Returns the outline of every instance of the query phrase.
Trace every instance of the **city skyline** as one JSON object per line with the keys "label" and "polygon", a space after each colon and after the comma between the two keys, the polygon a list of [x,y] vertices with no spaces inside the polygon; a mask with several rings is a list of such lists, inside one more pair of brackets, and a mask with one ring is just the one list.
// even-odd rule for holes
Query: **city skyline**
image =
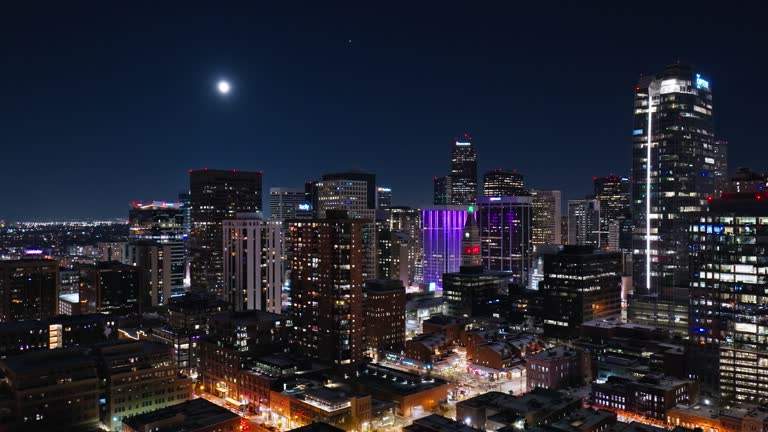
{"label": "city skyline", "polygon": [[[448,171],[451,139],[469,132],[478,148],[478,174],[495,168],[519,170],[530,188],[563,190],[563,199],[581,198],[590,192],[592,176],[628,175],[631,168],[631,104],[638,75],[654,73],[675,60],[692,63],[716,90],[716,136],[731,142],[730,166],[766,170],[750,158],[759,148],[759,126],[766,109],[739,87],[742,82],[758,82],[768,60],[752,55],[748,41],[756,38],[757,13],[734,13],[724,9],[686,10],[687,19],[662,32],[640,32],[625,23],[642,21],[652,28],[664,22],[664,17],[632,10],[563,7],[554,16],[534,10],[445,7],[436,12],[422,5],[403,14],[396,8],[379,11],[363,7],[323,9],[308,5],[305,16],[274,5],[260,9],[244,7],[214,11],[219,20],[208,20],[209,8],[190,6],[183,17],[171,17],[174,11],[159,6],[151,17],[139,5],[133,11],[90,10],[83,14],[74,6],[47,15],[21,7],[9,12],[1,31],[10,41],[8,79],[1,84],[6,104],[0,105],[0,113],[7,122],[0,135],[7,145],[4,181],[7,187],[0,220],[63,220],[124,217],[131,201],[172,200],[186,189],[188,169],[214,168],[264,172],[263,193],[270,187],[299,187],[325,173],[360,168],[376,174],[379,182],[392,188],[394,205],[426,206],[432,202],[432,178]],[[480,23],[469,33],[441,23],[461,21]],[[232,84],[228,94],[219,94],[217,84],[223,78]],[[252,16],[267,17],[263,26],[250,25]],[[131,32],[137,23],[147,30],[139,36]],[[51,58],[66,67],[49,69]],[[106,38],[94,37],[110,27]]]}

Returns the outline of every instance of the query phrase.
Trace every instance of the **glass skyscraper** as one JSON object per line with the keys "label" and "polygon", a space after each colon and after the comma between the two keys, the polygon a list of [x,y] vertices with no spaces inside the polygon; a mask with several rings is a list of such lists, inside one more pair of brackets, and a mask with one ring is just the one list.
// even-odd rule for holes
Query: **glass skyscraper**
{"label": "glass skyscraper", "polygon": [[505,197],[483,197],[478,199],[478,212],[477,219],[480,230],[482,263],[485,270],[491,272],[509,272],[513,282],[523,286],[527,286],[532,250],[531,239],[532,235],[532,198],[528,196],[509,196]]}
{"label": "glass skyscraper", "polygon": [[422,242],[424,255],[423,260],[423,281],[431,291],[442,288],[443,274],[457,272],[462,264],[462,234],[468,212],[466,206],[438,206],[422,210]]}
{"label": "glass skyscraper", "polygon": [[633,139],[632,208],[635,227],[633,242],[635,292],[648,292],[669,295],[674,287],[688,287],[688,224],[694,217],[706,208],[707,198],[715,193],[716,172],[725,168],[724,152],[720,151],[714,133],[712,93],[710,83],[689,65],[674,64],[667,66],[660,74],[641,77],[635,89]]}
{"label": "glass skyscraper", "polygon": [[454,139],[452,148],[451,167],[451,204],[458,205],[470,205],[474,204],[477,197],[477,152],[471,137],[466,133],[460,138]]}

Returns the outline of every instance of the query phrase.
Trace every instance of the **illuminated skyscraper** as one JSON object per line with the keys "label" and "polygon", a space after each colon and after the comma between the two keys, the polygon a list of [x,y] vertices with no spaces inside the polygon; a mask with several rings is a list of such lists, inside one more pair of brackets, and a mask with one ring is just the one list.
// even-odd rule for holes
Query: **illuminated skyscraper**
{"label": "illuminated skyscraper", "polygon": [[44,319],[58,315],[59,281],[59,269],[57,261],[44,259],[25,259],[23,260],[14,260],[0,261],[0,322],[7,322],[32,319]]}
{"label": "illuminated skyscraper", "polygon": [[[390,209],[390,215],[389,219],[391,231],[407,235],[408,249],[407,269],[408,275],[408,279],[406,286],[422,281],[423,275],[423,264],[422,227],[421,210],[408,207],[394,207]],[[401,267],[405,264],[401,262]]]}
{"label": "illuminated skyscraper", "polygon": [[338,365],[358,364],[364,358],[363,294],[363,221],[347,218],[343,211],[329,211],[326,219],[317,219],[288,222],[288,246],[291,259],[291,286],[292,314],[294,318],[294,344],[303,354]]}
{"label": "illuminated skyscraper", "polygon": [[765,335],[768,328],[768,295],[765,288],[768,283],[768,193],[756,193],[724,194],[723,199],[715,199],[709,203],[709,210],[689,226],[691,243],[690,316],[690,339],[699,345],[720,349],[719,384],[721,395],[725,400],[762,403],[768,400],[768,390],[764,384],[768,379],[768,341]]}
{"label": "illuminated skyscraper", "polygon": [[635,225],[633,241],[635,292],[670,294],[674,287],[688,287],[688,227],[697,214],[705,210],[708,197],[715,193],[716,172],[725,166],[724,153],[720,148],[714,133],[712,93],[710,83],[689,65],[673,64],[666,67],[660,74],[641,77],[635,89],[633,139],[632,212]]}
{"label": "illuminated skyscraper", "polygon": [[[616,244],[614,250],[618,250],[618,241],[619,221],[627,218],[630,212],[630,179],[626,177],[610,176],[594,178],[594,197],[600,204],[600,220],[601,242],[600,247],[604,248],[609,246],[609,238],[615,240]],[[612,228],[617,234],[610,237],[609,232]]]}
{"label": "illuminated skyscraper", "polygon": [[368,186],[367,182],[359,180],[323,180],[316,183],[317,197],[317,214],[319,218],[324,218],[328,210],[345,210],[352,219],[367,219],[373,221],[375,217],[375,206],[372,208],[368,207]]}
{"label": "illuminated skyscraper", "polygon": [[457,272],[462,264],[462,234],[468,212],[466,206],[437,206],[422,210],[422,241],[424,254],[423,263],[423,282],[428,286],[430,291],[437,289],[442,289],[442,278],[445,273]]}
{"label": "illuminated skyscraper", "polygon": [[282,220],[300,218],[311,218],[310,206],[306,199],[304,188],[272,187],[270,190],[269,200],[270,210],[270,219]]}
{"label": "illuminated skyscraper", "polygon": [[593,199],[585,199],[581,200],[568,200],[568,245],[589,245],[595,248],[600,247],[602,237],[606,237],[607,242],[608,232],[603,233],[600,229],[600,201]]}
{"label": "illuminated skyscraper", "polygon": [[531,242],[534,247],[545,244],[562,244],[561,227],[561,218],[562,214],[561,205],[561,192],[557,190],[550,191],[540,190],[531,190],[532,204],[532,229]]}
{"label": "illuminated skyscraper", "polygon": [[191,218],[190,251],[192,289],[212,292],[218,295],[223,295],[224,288],[223,263],[223,239],[222,220],[235,217],[236,213],[249,213],[262,211],[262,173],[231,170],[203,170],[190,170],[190,214]]}
{"label": "illuminated skyscraper", "polygon": [[528,196],[506,196],[504,197],[483,197],[478,199],[477,208],[477,222],[480,230],[482,263],[485,270],[491,272],[509,272],[511,280],[522,286],[527,286],[532,251],[531,236],[532,210],[531,206],[532,198]]}
{"label": "illuminated skyscraper", "polygon": [[282,306],[282,290],[285,267],[284,263],[285,251],[283,222],[276,220],[264,220],[259,213],[240,213],[233,219],[223,221],[224,262],[223,268],[225,280],[224,299],[231,303],[234,311],[251,310],[260,310],[280,314]]}
{"label": "illuminated skyscraper", "polygon": [[392,192],[391,188],[387,187],[377,187],[377,208],[382,209],[390,209],[392,206]]}
{"label": "illuminated skyscraper", "polygon": [[335,181],[339,180],[360,181],[366,183],[366,200],[365,204],[367,209],[374,210],[376,209],[376,174],[370,173],[360,170],[350,170],[350,171],[326,174],[322,175],[322,181]]}
{"label": "illuminated skyscraper", "polygon": [[451,170],[451,204],[458,205],[470,205],[474,204],[477,197],[477,153],[471,137],[466,133],[460,138],[454,139],[452,145]]}
{"label": "illuminated skyscraper", "polygon": [[451,176],[445,176],[443,177],[434,177],[433,180],[434,184],[433,201],[433,205],[449,205],[451,202]]}
{"label": "illuminated skyscraper", "polygon": [[122,262],[139,267],[145,271],[150,290],[150,301],[152,306],[166,304],[171,296],[184,294],[184,280],[186,268],[185,244],[185,211],[180,202],[153,201],[149,203],[132,202],[129,212],[129,240]]}
{"label": "illuminated skyscraper", "polygon": [[488,197],[515,196],[527,195],[527,191],[524,188],[524,182],[523,175],[514,170],[494,169],[483,174],[483,196]]}

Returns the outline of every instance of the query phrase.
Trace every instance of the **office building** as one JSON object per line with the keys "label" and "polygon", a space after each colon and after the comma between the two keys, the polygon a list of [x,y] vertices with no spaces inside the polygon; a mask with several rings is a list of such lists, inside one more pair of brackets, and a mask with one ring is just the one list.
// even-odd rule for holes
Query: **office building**
{"label": "office building", "polygon": [[254,309],[277,313],[282,311],[282,289],[285,271],[285,250],[283,221],[277,220],[264,220],[259,213],[238,213],[235,218],[223,221],[224,262],[223,266],[225,285],[224,298],[237,311]]}
{"label": "office building", "polygon": [[409,259],[411,255],[411,237],[406,233],[392,230],[390,220],[376,220],[376,237],[377,245],[376,249],[377,257],[377,267],[376,276],[381,279],[398,279],[402,281],[404,285],[410,285],[409,267],[410,267]]}
{"label": "office building", "polygon": [[562,338],[574,338],[578,336],[580,326],[583,322],[599,319],[618,317],[621,311],[621,291],[622,257],[621,253],[594,250],[591,246],[582,246],[566,245],[560,253],[544,256],[544,279],[540,287],[544,300],[544,331],[546,336]]}
{"label": "office building", "polygon": [[[722,193],[734,194],[737,193],[751,193],[756,194],[764,192],[768,190],[768,178],[765,174],[755,172],[743,167],[739,167],[731,178],[724,184]],[[720,198],[720,194],[716,194],[714,198]]]}
{"label": "office building", "polygon": [[507,170],[498,168],[487,172],[483,176],[483,197],[490,197],[520,196],[529,194],[524,187],[524,180],[523,175],[514,170]]}
{"label": "office building", "polygon": [[555,190],[550,191],[542,190],[530,190],[532,212],[531,221],[531,243],[533,247],[545,244],[562,244],[561,226],[562,210],[561,191]]}
{"label": "office building", "polygon": [[151,306],[167,304],[171,296],[183,294],[186,268],[185,221],[185,210],[180,202],[168,202],[154,201],[150,203],[133,202],[129,211],[129,241],[126,246],[123,262],[143,269],[148,275]]}
{"label": "office building", "polygon": [[482,242],[481,249],[482,266],[488,271],[495,272],[511,272],[513,282],[523,286],[527,284],[531,262],[532,248],[531,242],[532,230],[532,198],[528,196],[507,196],[503,197],[483,197],[478,199],[477,206],[477,221]]}
{"label": "office building", "polygon": [[242,430],[242,420],[240,416],[226,408],[215,404],[203,398],[199,398],[184,402],[148,413],[134,416],[124,419],[122,428],[123,432],[170,432],[174,431],[195,432],[234,432]]}
{"label": "office building", "polygon": [[0,390],[11,418],[4,426],[13,431],[54,431],[87,430],[96,426],[99,420],[99,402],[100,388],[96,365],[94,359],[84,354],[81,349],[72,349],[46,350],[24,353],[9,359],[0,360],[0,372],[3,376],[4,384]]}
{"label": "office building", "polygon": [[222,220],[233,218],[238,213],[250,213],[262,211],[262,172],[253,172],[203,169],[190,171],[190,212],[191,224],[189,253],[192,290],[207,291],[223,296],[224,291],[222,225]]}
{"label": "office building", "polygon": [[601,248],[608,248],[611,238],[609,231],[612,223],[616,223],[616,234],[613,238],[615,243],[613,250],[619,250],[618,245],[618,221],[628,216],[630,212],[630,191],[631,187],[629,177],[608,176],[593,178],[594,186],[594,199],[599,202],[600,216]]}
{"label": "office building", "polygon": [[18,321],[29,319],[44,319],[58,315],[59,281],[59,269],[57,261],[44,259],[23,259],[15,260],[0,261],[0,322]]}
{"label": "office building", "polygon": [[615,376],[611,377],[604,383],[594,383],[592,387],[591,400],[594,405],[617,411],[624,411],[654,419],[665,421],[669,410],[680,404],[693,405],[698,401],[699,387],[697,381],[680,379],[659,375],[647,375],[639,377],[624,378]]}
{"label": "office building", "polygon": [[768,342],[764,335],[768,312],[764,306],[768,301],[765,288],[768,279],[768,192],[724,194],[721,199],[710,200],[707,213],[701,215],[697,222],[691,224],[690,332],[689,336],[694,342],[720,350],[720,395],[727,400],[761,403],[768,401],[768,391],[762,383],[768,379]]}
{"label": "office building", "polygon": [[422,221],[423,271],[423,283],[428,286],[429,291],[434,291],[442,288],[443,274],[457,272],[462,262],[462,240],[463,228],[468,214],[466,206],[436,206],[431,208],[423,209],[421,213]]}
{"label": "office building", "polygon": [[[393,232],[405,234],[407,236],[408,248],[407,266],[408,280],[405,286],[409,286],[421,281],[423,277],[423,264],[422,227],[421,210],[408,207],[391,207],[389,216],[390,228]],[[403,268],[403,264],[401,260],[401,273]]]}
{"label": "office building", "polygon": [[375,174],[366,172],[361,170],[351,170],[349,171],[336,173],[324,174],[322,176],[322,181],[336,181],[340,180],[355,181],[361,181],[366,183],[366,208],[372,210],[376,210],[376,178]]}
{"label": "office building", "polygon": [[275,187],[271,187],[269,193],[270,219],[283,220],[301,218],[311,218],[310,205],[311,201],[307,201],[305,188]]}
{"label": "office building", "polygon": [[113,261],[122,262],[124,257],[125,251],[126,242],[98,242],[97,244],[98,252],[99,250],[97,261],[107,261],[105,262]]}
{"label": "office building", "polygon": [[437,206],[442,205],[450,205],[452,201],[451,198],[451,176],[442,176],[438,177],[433,177],[433,204]]}
{"label": "office building", "polygon": [[392,206],[392,191],[390,187],[377,187],[377,209],[389,210]]}
{"label": "office building", "polygon": [[698,213],[706,210],[707,198],[715,193],[716,173],[723,170],[726,163],[714,133],[712,92],[710,83],[689,65],[677,63],[667,66],[660,74],[641,77],[635,89],[633,139],[632,212],[635,224],[633,239],[633,278],[636,294],[641,292],[665,294],[674,287],[688,287],[688,228]]}
{"label": "office building", "polygon": [[360,180],[323,180],[316,183],[317,197],[317,214],[319,218],[325,218],[327,210],[345,210],[351,218],[373,220],[375,217],[375,208],[368,208],[368,182]]}
{"label": "office building", "polygon": [[82,280],[79,297],[82,307],[89,313],[107,313],[123,315],[134,313],[140,313],[151,304],[150,299],[150,291],[148,285],[148,275],[146,271],[135,266],[119,263],[114,262],[101,262],[81,270]]}
{"label": "office building", "polygon": [[291,260],[291,287],[292,313],[294,317],[295,340],[293,346],[310,356],[338,365],[356,364],[363,360],[364,350],[363,305],[363,221],[350,219],[342,212],[328,212],[327,218],[305,221],[290,221],[288,225],[288,242]]}
{"label": "office building", "polygon": [[365,325],[366,341],[370,355],[375,359],[383,352],[392,352],[399,353],[403,348],[405,341],[405,308],[406,300],[405,289],[401,280],[374,279],[365,281],[364,287],[365,297]]}
{"label": "office building", "polygon": [[461,138],[455,138],[452,142],[451,165],[451,204],[456,205],[470,205],[474,204],[477,197],[478,180],[477,165],[477,155],[476,148],[471,138],[468,134],[464,134]]}
{"label": "office building", "polygon": [[191,398],[192,380],[178,373],[171,347],[158,343],[146,341],[119,341],[113,343],[97,346],[93,351],[102,384],[102,397],[105,401],[101,408],[101,421],[112,431],[120,432],[122,428],[122,420],[135,415],[148,413],[162,408],[180,403]]}
{"label": "office building", "polygon": [[585,199],[581,200],[568,200],[568,244],[571,245],[589,245],[599,249],[605,237],[607,243],[607,232],[601,231],[600,220],[600,202],[595,199]]}

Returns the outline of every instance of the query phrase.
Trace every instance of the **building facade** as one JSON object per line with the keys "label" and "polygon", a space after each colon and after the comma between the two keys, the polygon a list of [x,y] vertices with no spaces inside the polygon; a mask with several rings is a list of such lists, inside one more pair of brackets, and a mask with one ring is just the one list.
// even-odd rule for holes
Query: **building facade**
{"label": "building facade", "polygon": [[306,199],[305,188],[275,187],[271,187],[269,193],[270,219],[284,220],[288,219],[305,218],[311,218],[310,204]]}
{"label": "building facade", "polygon": [[513,282],[522,285],[527,285],[531,263],[532,247],[531,243],[532,229],[532,200],[530,196],[506,196],[504,197],[483,197],[478,199],[477,206],[477,222],[479,226],[481,242],[481,254],[483,266],[487,271],[496,272],[511,272]]}
{"label": "building facade", "polygon": [[561,226],[562,208],[561,191],[555,190],[550,191],[542,190],[531,190],[532,221],[531,226],[531,242],[534,247],[545,244],[562,244]]}
{"label": "building facade", "polygon": [[57,261],[44,259],[23,259],[15,260],[0,261],[0,321],[5,322],[29,319],[44,319],[58,315],[59,281],[59,269]]}
{"label": "building facade", "polygon": [[495,169],[485,173],[483,176],[483,192],[482,196],[487,197],[498,197],[528,195],[524,187],[524,176],[515,170]]}
{"label": "building facade", "polygon": [[422,223],[423,267],[423,281],[431,292],[442,288],[443,274],[457,272],[462,262],[462,233],[468,212],[466,206],[436,206],[431,208],[423,209],[421,213]]}
{"label": "building facade", "polygon": [[568,200],[568,245],[590,245],[598,249],[603,242],[603,237],[607,241],[608,233],[601,230],[600,221],[600,202],[595,199],[586,199],[582,200]]}
{"label": "building facade", "polygon": [[379,353],[386,351],[395,352],[401,352],[405,342],[405,308],[406,300],[405,289],[401,280],[380,279],[366,280],[364,285],[365,295],[365,323],[366,341],[369,352],[373,358],[378,358]]}
{"label": "building facade", "polygon": [[477,151],[472,139],[468,134],[464,134],[461,138],[457,138],[452,141],[451,166],[451,190],[450,194],[451,198],[451,204],[456,205],[473,205],[477,197],[478,180],[477,175]]}

